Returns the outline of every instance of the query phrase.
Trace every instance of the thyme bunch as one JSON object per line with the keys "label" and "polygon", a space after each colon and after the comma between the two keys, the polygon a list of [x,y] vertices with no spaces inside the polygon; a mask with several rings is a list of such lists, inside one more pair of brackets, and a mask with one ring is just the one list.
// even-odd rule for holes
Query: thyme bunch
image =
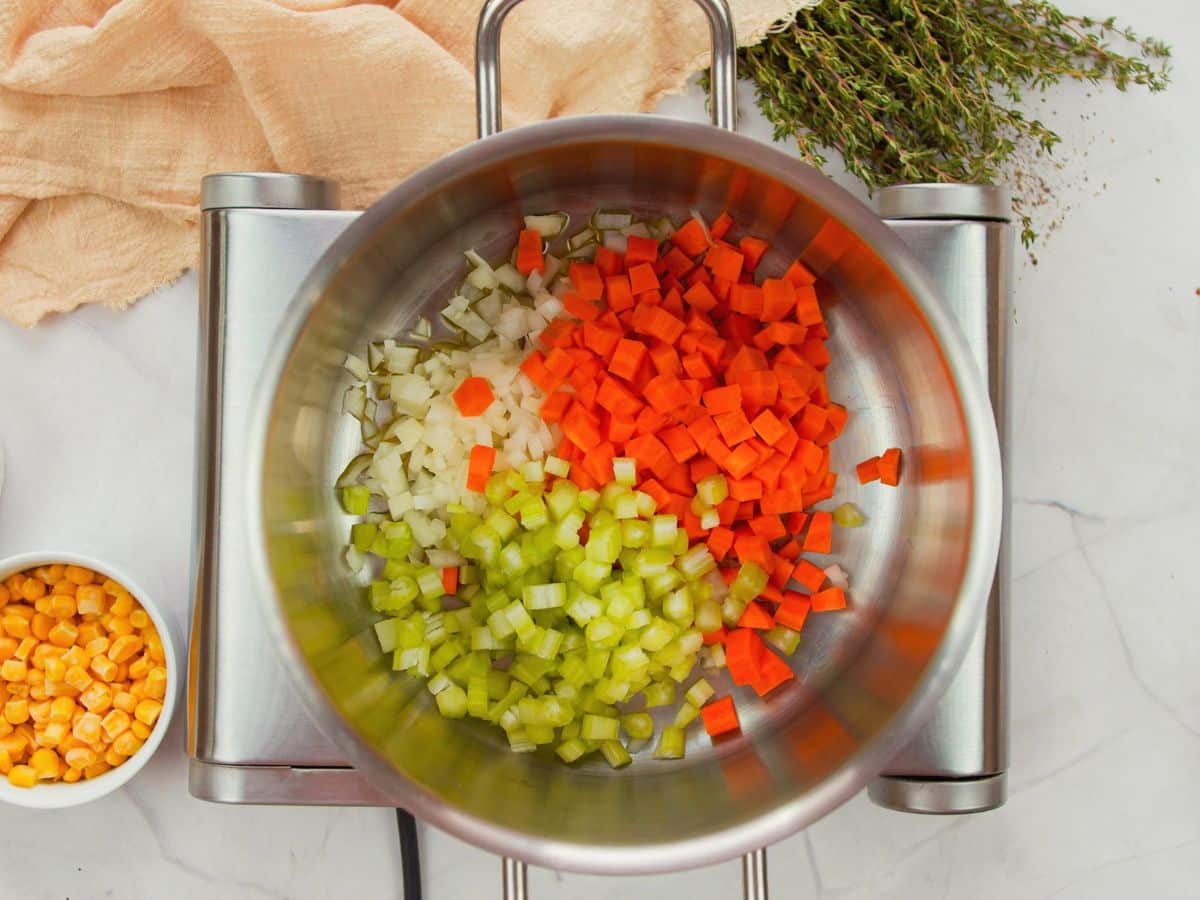
{"label": "thyme bunch", "polygon": [[[1123,91],[1135,84],[1156,92],[1166,88],[1170,77],[1170,49],[1163,41],[1144,37],[1110,19],[1071,16],[1046,0],[824,0],[771,32],[761,44],[740,50],[740,71],[755,81],[758,105],[774,127],[776,139],[794,138],[802,159],[822,167],[827,149],[837,150],[849,171],[871,189],[897,183],[936,181],[992,182],[1011,178],[1016,161],[1048,155],[1061,140],[1056,131],[1019,108],[1026,91],[1040,91],[1065,79],[1110,83]],[[1036,237],[1029,212],[1031,199],[1019,193],[1028,176],[1018,179],[1014,208],[1023,223],[1022,239],[1028,246]]]}

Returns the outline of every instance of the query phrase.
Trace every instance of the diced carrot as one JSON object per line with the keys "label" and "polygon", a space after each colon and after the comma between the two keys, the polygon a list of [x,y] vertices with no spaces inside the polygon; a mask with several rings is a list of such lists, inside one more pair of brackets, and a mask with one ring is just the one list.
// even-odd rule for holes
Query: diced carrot
{"label": "diced carrot", "polygon": [[549,424],[557,423],[561,420],[572,400],[571,393],[559,390],[552,393],[542,402],[539,412],[541,419]]}
{"label": "diced carrot", "polygon": [[825,426],[815,442],[822,446],[826,446],[840,436],[849,418],[849,414],[845,407],[835,403],[829,403],[826,407],[827,417]]}
{"label": "diced carrot", "polygon": [[799,260],[795,260],[789,267],[785,273],[784,278],[796,286],[804,286],[813,284],[816,279],[812,272]]}
{"label": "diced carrot", "polygon": [[861,462],[856,465],[856,473],[860,484],[865,484],[879,479],[880,475],[879,466],[882,457],[876,456]]}
{"label": "diced carrot", "polygon": [[742,254],[726,245],[720,244],[712,244],[705,255],[704,264],[713,274],[715,278],[722,278],[732,283],[737,281],[744,263],[744,258]]}
{"label": "diced carrot", "polygon": [[678,378],[671,375],[659,375],[652,379],[644,388],[644,395],[649,404],[662,413],[669,414],[690,403],[691,395]]}
{"label": "diced carrot", "polygon": [[786,435],[787,429],[769,409],[764,409],[751,423],[754,430],[766,443],[775,446]]}
{"label": "diced carrot", "polygon": [[649,406],[644,406],[638,414],[636,421],[637,432],[640,434],[657,433],[670,421],[668,417]]}
{"label": "diced carrot", "polygon": [[812,594],[810,599],[812,612],[822,612],[838,610],[846,607],[846,600],[844,591],[841,587],[833,586]]}
{"label": "diced carrot", "polygon": [[625,453],[635,458],[641,466],[652,468],[670,457],[670,452],[663,442],[652,434],[644,434],[632,439],[626,444]]}
{"label": "diced carrot", "polygon": [[715,422],[710,416],[705,415],[695,419],[686,426],[689,433],[701,451],[709,453],[709,447],[713,441],[719,441],[719,430]]}
{"label": "diced carrot", "polygon": [[740,239],[738,246],[745,260],[744,266],[747,272],[754,272],[769,246],[765,240],[751,235]]}
{"label": "diced carrot", "polygon": [[830,553],[832,548],[832,513],[819,511],[812,514],[810,524],[802,545],[804,550],[808,552],[825,553]]}
{"label": "diced carrot", "polygon": [[811,441],[819,435],[824,427],[827,417],[827,412],[825,408],[810,403],[804,409],[795,425],[797,433],[801,438]]}
{"label": "diced carrot", "polygon": [[743,533],[735,532],[734,551],[741,563],[753,562],[765,569],[769,569],[769,558],[770,552],[767,540],[747,530]]}
{"label": "diced carrot", "polygon": [[538,338],[538,343],[548,349],[555,347],[564,347],[569,346],[578,327],[568,319],[559,318],[551,322],[541,333]]}
{"label": "diced carrot", "polygon": [[725,375],[726,378],[736,380],[739,375],[748,372],[765,370],[769,368],[767,359],[763,352],[752,347],[742,344],[731,359]]}
{"label": "diced carrot", "polygon": [[795,287],[795,315],[798,323],[805,326],[814,326],[823,322],[823,316],[816,291],[812,286],[803,285]]}
{"label": "diced carrot", "polygon": [[777,516],[764,515],[749,520],[749,526],[754,533],[767,540],[772,541],[785,536],[787,532],[782,520]]}
{"label": "diced carrot", "polygon": [[571,262],[568,271],[569,277],[576,291],[583,300],[599,300],[603,295],[604,283],[598,268],[593,263]]}
{"label": "diced carrot", "polygon": [[735,478],[744,478],[753,470],[758,457],[753,449],[743,443],[729,453],[726,461],[722,464],[726,471]]}
{"label": "diced carrot", "polygon": [[762,697],[784,683],[795,678],[794,672],[785,662],[769,650],[765,650],[760,661],[760,673],[758,678],[753,682],[752,686],[758,696]]}
{"label": "diced carrot", "polygon": [[791,560],[781,555],[776,554],[772,562],[772,568],[769,574],[770,584],[779,589],[781,589],[787,585],[795,567],[795,563]]}
{"label": "diced carrot", "polygon": [[632,266],[638,264],[655,262],[658,256],[658,241],[652,238],[635,235],[629,235],[627,239],[627,247],[625,255],[626,266]]}
{"label": "diced carrot", "polygon": [[693,269],[695,264],[691,258],[677,247],[672,247],[662,258],[666,271],[677,279],[681,278]]}
{"label": "diced carrot", "polygon": [[468,466],[467,488],[472,491],[481,492],[485,490],[487,481],[491,474],[496,456],[495,448],[482,445],[475,445],[470,452]]}
{"label": "diced carrot", "polygon": [[832,360],[824,341],[818,338],[809,337],[801,346],[801,352],[808,361],[818,370],[826,368]]}
{"label": "diced carrot", "polygon": [[739,408],[729,412],[717,414],[713,417],[725,443],[731,447],[754,436],[754,431],[744,412]]}
{"label": "diced carrot", "polygon": [[757,633],[753,629],[736,628],[729,631],[725,640],[726,664],[734,683],[738,685],[750,685],[758,679],[760,668],[760,656],[765,650],[765,646]]}
{"label": "diced carrot", "polygon": [[595,304],[582,298],[578,293],[569,292],[564,295],[562,303],[566,312],[571,315],[586,322],[595,320],[600,315],[600,311]]}
{"label": "diced carrot", "polygon": [[775,621],[769,612],[761,604],[751,601],[746,607],[737,623],[738,628],[750,628],[762,630],[768,630],[774,627]]}
{"label": "diced carrot", "polygon": [[[477,376],[466,378],[453,393],[453,399],[461,415],[465,417],[473,417],[482,415],[495,399],[494,393],[486,379]],[[562,352],[556,348],[553,352]]]}
{"label": "diced carrot", "polygon": [[693,308],[707,312],[717,307],[718,303],[717,299],[706,284],[698,283],[688,288],[683,297]]}
{"label": "diced carrot", "polygon": [[740,725],[732,696],[727,695],[719,699],[706,704],[701,709],[701,714],[707,734],[714,738],[726,733],[740,729]]}
{"label": "diced carrot", "polygon": [[718,526],[710,531],[707,541],[708,546],[714,558],[719,561],[724,559],[729,553],[733,546],[735,536],[732,530],[723,526]]}
{"label": "diced carrot", "polygon": [[709,412],[714,414],[731,412],[742,408],[742,394],[740,386],[734,384],[705,391],[702,396],[702,402]]}
{"label": "diced carrot", "polygon": [[891,487],[899,484],[901,457],[901,450],[897,448],[890,448],[879,458],[878,469],[880,482]]}
{"label": "diced carrot", "polygon": [[826,579],[825,571],[808,560],[800,559],[797,564],[792,574],[793,579],[811,592],[818,591]]}
{"label": "diced carrot", "polygon": [[651,496],[655,501],[657,509],[661,511],[671,500],[671,494],[663,485],[653,478],[649,478],[639,484],[639,490]]}
{"label": "diced carrot", "polygon": [[730,294],[730,308],[744,315],[757,318],[762,315],[763,305],[763,290],[757,286],[752,284],[737,284],[732,287]]}
{"label": "diced carrot", "polygon": [[580,403],[574,403],[569,409],[562,419],[562,426],[563,434],[567,437],[577,446],[585,452],[593,450],[601,443],[599,424],[595,416]]}
{"label": "diced carrot", "polygon": [[736,383],[742,388],[743,398],[746,406],[755,410],[774,405],[777,399],[779,387],[778,377],[774,372],[766,370],[740,371],[736,377]]}
{"label": "diced carrot", "polygon": [[673,458],[679,463],[683,463],[697,454],[698,448],[695,442],[685,427],[680,424],[660,432],[659,437],[669,450]]}
{"label": "diced carrot", "polygon": [[623,274],[618,274],[607,277],[605,281],[607,301],[610,309],[616,312],[632,309],[634,305],[634,299],[629,277]]}
{"label": "diced carrot", "polygon": [[628,270],[628,276],[632,292],[635,296],[650,291],[658,290],[660,283],[651,266],[647,262],[632,266]]}
{"label": "diced carrot", "polygon": [[686,223],[674,232],[670,239],[685,253],[694,257],[704,252],[709,247],[709,241],[703,225],[694,219],[689,219]]}
{"label": "diced carrot", "polygon": [[775,619],[776,623],[796,631],[801,631],[811,608],[811,602],[808,596],[792,591],[785,591],[783,601],[775,612]]}
{"label": "diced carrot", "polygon": [[730,497],[740,501],[749,501],[761,499],[763,492],[763,483],[755,477],[749,477],[742,479],[730,479],[729,485]]}
{"label": "diced carrot", "polygon": [[702,640],[705,645],[722,644],[727,633],[726,629],[723,626],[713,631],[702,633]]}
{"label": "diced carrot", "polygon": [[707,361],[703,355],[699,353],[694,353],[686,356],[682,360],[684,371],[694,378],[701,379],[710,379],[714,377],[713,373]]}
{"label": "diced carrot", "polygon": [[441,572],[442,578],[443,589],[446,594],[451,595],[456,594],[458,586],[459,571],[458,567],[444,567]]}
{"label": "diced carrot", "polygon": [[521,274],[528,275],[534,271],[542,272],[546,269],[542,251],[543,245],[543,237],[536,229],[522,229],[519,234],[516,262],[516,267]]}
{"label": "diced carrot", "polygon": [[605,376],[599,386],[596,396],[596,404],[611,414],[632,418],[637,416],[643,405],[640,399],[628,388],[615,378]]}
{"label": "diced carrot", "polygon": [[595,264],[601,275],[606,278],[623,272],[624,264],[621,255],[602,245],[597,247],[594,260]]}
{"label": "diced carrot", "polygon": [[722,211],[714,221],[709,229],[711,236],[715,239],[722,239],[732,226],[733,220],[727,211]]}
{"label": "diced carrot", "polygon": [[[700,456],[692,461],[689,466],[689,476],[695,484],[704,478],[720,472],[720,467],[714,460],[706,456]],[[717,508],[720,509],[720,503]]]}
{"label": "diced carrot", "polygon": [[647,352],[645,345],[637,341],[621,338],[618,342],[613,355],[609,362],[609,371],[623,378],[632,379]]}

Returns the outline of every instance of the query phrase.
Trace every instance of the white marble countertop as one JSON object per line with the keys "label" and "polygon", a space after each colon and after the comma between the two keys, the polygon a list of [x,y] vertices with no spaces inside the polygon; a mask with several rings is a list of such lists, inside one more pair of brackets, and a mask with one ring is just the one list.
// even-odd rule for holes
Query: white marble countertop
{"label": "white marble countertop", "polygon": [[[1014,294],[1014,440],[1009,471],[1013,491],[1012,744],[1009,802],[1001,810],[973,817],[929,818],[886,812],[859,798],[770,852],[770,878],[775,896],[857,898],[1196,898],[1200,871],[1200,584],[1185,566],[1200,541],[1200,258],[1197,248],[1200,20],[1189,0],[1146,0],[1130,18],[1139,30],[1164,36],[1177,47],[1176,82],[1164,96],[1124,95],[1077,86],[1054,91],[1038,109],[1065,135],[1059,199],[1072,210],[1038,249],[1039,265],[1018,250]],[[0,437],[7,455],[7,482],[0,497],[0,556],[40,547],[88,551],[128,568],[172,612],[178,638],[188,622],[197,282],[191,274],[127,312],[82,311],[26,332],[0,321]],[[388,810],[221,807],[188,796],[181,713],[156,758],[126,789],[86,807],[54,813],[0,807],[0,898],[383,898],[399,894],[399,857],[392,814]],[[738,893],[738,863],[656,878],[608,879],[532,871],[531,893],[556,898],[727,898]],[[422,829],[426,897],[498,896],[499,860],[429,828]],[[694,95],[665,103],[662,111],[700,119],[702,102]],[[769,130],[746,101],[743,131],[769,140]],[[1093,0],[1064,5],[1103,11],[1120,5]]]}

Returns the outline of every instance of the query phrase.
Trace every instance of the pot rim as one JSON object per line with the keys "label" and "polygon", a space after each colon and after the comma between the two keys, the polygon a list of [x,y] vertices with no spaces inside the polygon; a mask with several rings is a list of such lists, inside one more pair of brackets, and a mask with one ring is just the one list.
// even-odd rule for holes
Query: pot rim
{"label": "pot rim", "polygon": [[[985,383],[960,332],[927,275],[903,242],[863,203],[815,169],[766,143],[707,125],[649,114],[579,116],[536,122],[475,141],[410,176],[362,213],[332,244],[302,284],[283,319],[265,360],[249,423],[246,493],[251,565],[266,618],[297,691],[314,722],[372,779],[380,781],[406,810],[463,840],[498,854],[557,869],[600,874],[646,874],[684,869],[726,860],[779,841],[830,813],[864,787],[916,734],[955,675],[970,646],[987,601],[998,555],[1002,514],[1001,466],[997,434]],[[560,147],[600,141],[676,146],[736,163],[787,185],[822,206],[859,236],[889,267],[912,296],[945,357],[967,431],[972,471],[971,539],[958,599],[942,640],[912,692],[880,734],[824,782],[757,818],[716,832],[651,846],[591,845],[532,836],[463,813],[397,773],[356,735],[319,686],[281,615],[263,530],[262,471],[269,417],[283,369],[313,307],[344,266],[351,263],[362,241],[402,208],[501,158],[520,156],[535,148]]]}

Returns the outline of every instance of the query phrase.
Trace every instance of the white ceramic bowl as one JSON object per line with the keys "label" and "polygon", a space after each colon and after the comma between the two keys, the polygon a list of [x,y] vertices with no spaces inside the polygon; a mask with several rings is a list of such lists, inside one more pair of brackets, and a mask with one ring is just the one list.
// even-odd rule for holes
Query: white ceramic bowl
{"label": "white ceramic bowl", "polygon": [[121,765],[93,779],[81,780],[73,784],[60,783],[41,783],[31,788],[13,787],[4,776],[0,776],[0,800],[25,807],[51,809],[80,805],[104,796],[118,789],[141,770],[160,745],[169,726],[175,707],[180,678],[172,632],[161,610],[140,585],[125,572],[109,564],[78,554],[66,552],[35,552],[22,554],[0,560],[0,582],[15,573],[39,566],[57,563],[82,566],[108,577],[124,586],[145,609],[162,639],[168,676],[167,689],[159,719],[141,749]]}

